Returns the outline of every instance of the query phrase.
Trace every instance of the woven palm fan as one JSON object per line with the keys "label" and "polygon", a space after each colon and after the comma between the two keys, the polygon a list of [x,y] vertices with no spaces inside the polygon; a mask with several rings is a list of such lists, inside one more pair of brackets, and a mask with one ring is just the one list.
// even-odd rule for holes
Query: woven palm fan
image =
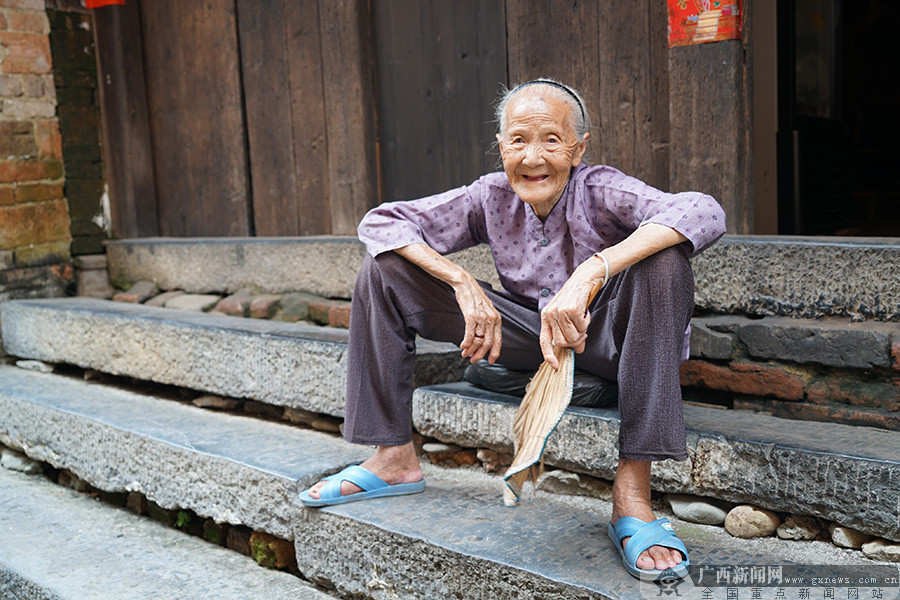
{"label": "woven palm fan", "polygon": [[[554,346],[553,350],[560,367],[555,370],[547,361],[543,362],[527,386],[525,395],[515,415],[513,426],[515,437],[515,452],[513,462],[504,475],[506,486],[503,496],[505,506],[517,506],[523,484],[530,479],[534,483],[543,469],[542,456],[549,436],[555,429],[571,400],[574,382],[574,353],[573,349]],[[588,302],[589,306],[609,277],[609,267],[605,257],[599,255],[606,267],[606,277],[592,290]]]}

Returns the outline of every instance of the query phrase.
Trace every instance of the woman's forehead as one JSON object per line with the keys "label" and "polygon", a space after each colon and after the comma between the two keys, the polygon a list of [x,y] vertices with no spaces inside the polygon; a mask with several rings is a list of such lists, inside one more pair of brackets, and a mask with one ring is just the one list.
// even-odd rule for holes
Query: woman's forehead
{"label": "woman's forehead", "polygon": [[568,103],[545,93],[520,93],[513,97],[506,107],[505,116],[507,128],[513,128],[519,126],[554,126],[563,129],[572,128],[569,117],[570,107]]}

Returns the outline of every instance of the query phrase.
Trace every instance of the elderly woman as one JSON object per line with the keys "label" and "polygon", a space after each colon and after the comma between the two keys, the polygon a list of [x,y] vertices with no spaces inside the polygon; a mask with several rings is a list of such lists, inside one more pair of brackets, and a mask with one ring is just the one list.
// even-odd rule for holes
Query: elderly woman
{"label": "elderly woman", "polygon": [[[650,473],[651,461],[687,459],[678,365],[686,357],[689,322],[693,308],[693,279],[689,260],[724,234],[724,212],[710,196],[694,192],[666,194],[610,167],[583,165],[590,124],[582,97],[572,88],[552,80],[533,80],[508,91],[498,104],[499,145],[504,171],[485,175],[470,185],[424,199],[384,204],[366,214],[358,230],[368,250],[356,282],[350,328],[345,436],[349,442],[377,446],[372,458],[325,480],[300,495],[305,505],[316,506],[423,491],[425,484],[412,442],[411,405],[415,336],[457,343],[472,363],[483,358],[516,369],[536,369],[544,359],[557,367],[553,346],[575,348],[577,368],[617,382],[620,415],[619,460],[613,489],[614,501],[609,532],[630,574],[651,577],[670,569],[683,576],[687,565],[687,552],[666,519],[656,520],[651,510]],[[443,256],[481,243],[490,245],[503,290],[495,290]],[[600,282],[604,286],[589,306],[589,294]]]}

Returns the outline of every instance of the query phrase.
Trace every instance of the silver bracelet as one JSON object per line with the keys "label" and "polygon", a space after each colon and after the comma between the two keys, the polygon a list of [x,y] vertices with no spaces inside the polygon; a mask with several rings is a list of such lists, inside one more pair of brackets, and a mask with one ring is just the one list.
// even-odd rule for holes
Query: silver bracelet
{"label": "silver bracelet", "polygon": [[610,267],[607,259],[603,256],[601,252],[596,252],[593,256],[600,258],[603,262],[605,267],[605,274],[602,285],[606,284],[609,278]]}

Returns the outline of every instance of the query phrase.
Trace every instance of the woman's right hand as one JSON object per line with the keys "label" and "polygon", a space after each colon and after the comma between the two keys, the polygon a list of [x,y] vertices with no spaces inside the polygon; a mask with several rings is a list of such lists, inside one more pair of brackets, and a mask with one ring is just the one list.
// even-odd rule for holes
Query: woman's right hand
{"label": "woman's right hand", "polygon": [[466,324],[464,337],[460,345],[463,357],[469,358],[471,364],[486,357],[491,365],[499,358],[502,343],[501,322],[501,316],[475,279],[470,275],[462,279],[460,283],[453,285],[455,295]]}

